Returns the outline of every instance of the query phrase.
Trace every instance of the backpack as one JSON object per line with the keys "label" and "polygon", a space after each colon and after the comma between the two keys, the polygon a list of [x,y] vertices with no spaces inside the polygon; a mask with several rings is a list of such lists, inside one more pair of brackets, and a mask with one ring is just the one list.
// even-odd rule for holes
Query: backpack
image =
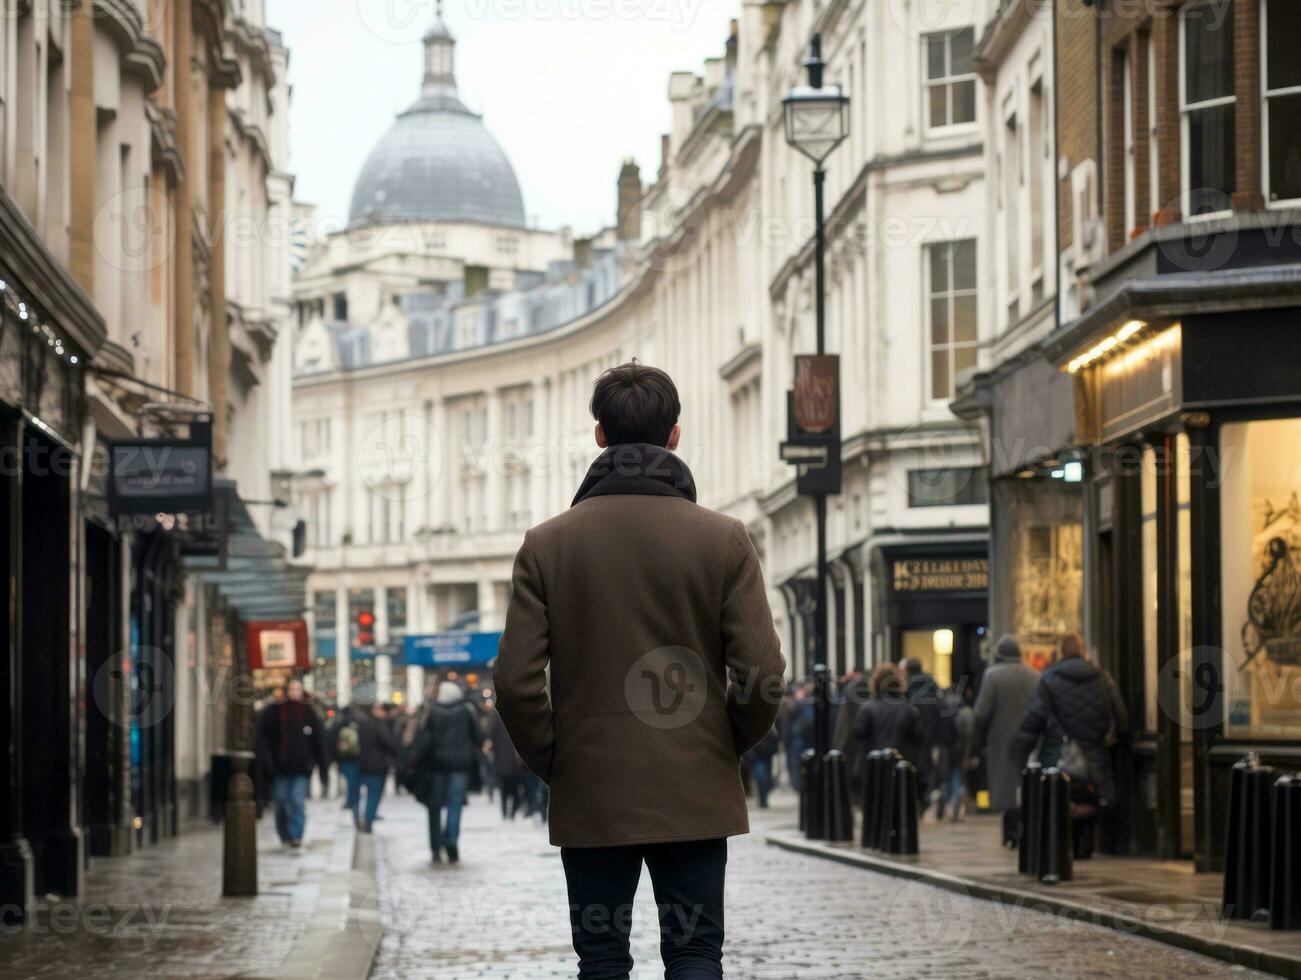
{"label": "backpack", "polygon": [[351,760],[359,757],[360,751],[360,738],[356,724],[351,721],[341,726],[336,736],[336,754],[339,759]]}

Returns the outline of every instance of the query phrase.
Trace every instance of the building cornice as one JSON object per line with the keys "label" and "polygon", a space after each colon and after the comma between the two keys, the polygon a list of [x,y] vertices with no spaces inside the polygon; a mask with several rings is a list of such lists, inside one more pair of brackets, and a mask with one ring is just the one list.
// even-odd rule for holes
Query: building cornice
{"label": "building cornice", "polygon": [[162,166],[167,173],[171,184],[179,183],[185,179],[186,169],[176,136],[176,118],[174,110],[146,102],[145,109],[150,129],[153,163]]}
{"label": "building cornice", "polygon": [[976,70],[986,84],[990,83],[1006,58],[1027,28],[1040,13],[1037,8],[1041,6],[1048,6],[1047,14],[1052,15],[1051,4],[1032,0],[1002,0],[999,10],[986,26],[973,53],[973,62]]}
{"label": "building cornice", "polygon": [[95,357],[103,346],[107,336],[105,320],[76,279],[51,253],[4,186],[0,183],[0,254],[23,290],[89,358]]}
{"label": "building cornice", "polygon": [[97,26],[102,25],[117,47],[128,73],[142,80],[147,94],[161,87],[165,76],[166,56],[161,45],[147,34],[138,9],[127,0],[93,0],[93,10]]}
{"label": "building cornice", "polygon": [[[827,243],[832,243],[841,229],[849,226],[851,218],[864,205],[868,183],[872,174],[898,167],[974,157],[983,157],[984,151],[983,142],[974,142],[941,149],[913,151],[891,156],[879,156],[869,161],[862,167],[851,185],[835,203],[826,219]],[[769,288],[770,298],[779,299],[791,278],[810,264],[814,258],[815,242],[812,238],[786,261],[774,276]]]}

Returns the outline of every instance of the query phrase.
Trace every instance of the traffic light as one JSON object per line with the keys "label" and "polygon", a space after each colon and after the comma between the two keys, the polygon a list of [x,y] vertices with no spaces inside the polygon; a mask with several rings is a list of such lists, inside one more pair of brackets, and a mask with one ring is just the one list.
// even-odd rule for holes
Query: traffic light
{"label": "traffic light", "polygon": [[355,625],[355,647],[366,647],[373,646],[375,642],[375,616],[372,611],[362,610],[356,614]]}

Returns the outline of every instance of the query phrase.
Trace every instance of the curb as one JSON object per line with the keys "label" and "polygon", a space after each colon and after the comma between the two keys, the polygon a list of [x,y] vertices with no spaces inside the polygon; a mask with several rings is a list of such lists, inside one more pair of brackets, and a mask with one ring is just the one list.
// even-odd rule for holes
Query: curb
{"label": "curb", "polygon": [[301,938],[289,960],[278,975],[283,980],[368,980],[377,950],[363,930],[363,921],[379,914],[373,910],[366,912],[363,901],[375,889],[375,859],[372,837],[357,833],[350,814],[345,811],[340,814],[326,874],[317,901],[312,924]]}
{"label": "curb", "polygon": [[951,873],[883,859],[860,851],[806,840],[793,834],[769,833],[764,840],[770,846],[904,879],[919,881],[950,891],[1018,908],[1044,910],[1128,934],[1140,936],[1236,965],[1290,978],[1301,980],[1301,958],[1256,947],[1188,934],[1105,906],[1087,904],[1071,898],[966,878]]}

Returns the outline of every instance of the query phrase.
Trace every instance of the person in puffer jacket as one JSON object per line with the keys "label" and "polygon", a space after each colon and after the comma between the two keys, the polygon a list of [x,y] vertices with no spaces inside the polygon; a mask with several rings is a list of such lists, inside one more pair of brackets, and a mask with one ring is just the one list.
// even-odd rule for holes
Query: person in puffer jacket
{"label": "person in puffer jacket", "polygon": [[[1060,642],[1060,660],[1043,673],[1012,746],[1013,758],[1018,768],[1022,767],[1041,738],[1040,762],[1046,768],[1057,765],[1069,739],[1077,743],[1088,765],[1088,778],[1095,804],[1105,810],[1116,803],[1115,771],[1110,750],[1127,731],[1127,713],[1116,683],[1108,673],[1086,658],[1083,638],[1077,634],[1067,634]],[[1072,798],[1078,796],[1073,787]]]}

